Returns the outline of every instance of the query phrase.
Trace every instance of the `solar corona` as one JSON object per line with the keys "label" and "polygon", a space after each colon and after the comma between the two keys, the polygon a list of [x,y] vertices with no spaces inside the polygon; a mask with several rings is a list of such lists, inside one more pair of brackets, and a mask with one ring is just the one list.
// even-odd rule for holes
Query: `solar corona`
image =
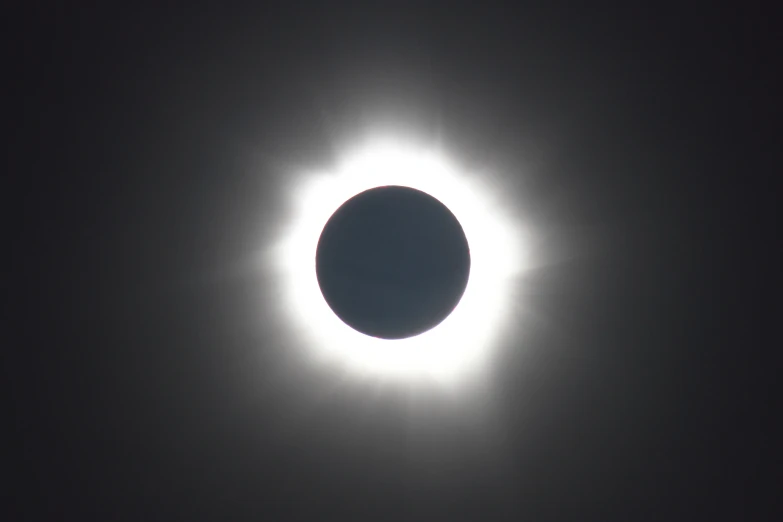
{"label": "solar corona", "polygon": [[518,222],[503,212],[502,195],[479,175],[465,173],[438,151],[396,140],[373,140],[345,155],[337,165],[322,173],[303,173],[290,182],[291,213],[272,252],[273,265],[281,284],[284,317],[304,353],[364,375],[387,379],[452,381],[478,369],[491,353],[508,322],[513,282],[525,264]]}

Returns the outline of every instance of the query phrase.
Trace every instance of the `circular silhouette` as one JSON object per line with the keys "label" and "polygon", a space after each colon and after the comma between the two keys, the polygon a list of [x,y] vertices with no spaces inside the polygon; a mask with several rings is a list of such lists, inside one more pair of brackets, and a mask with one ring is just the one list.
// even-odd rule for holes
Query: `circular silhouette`
{"label": "circular silhouette", "polygon": [[386,186],[367,190],[346,201],[331,217],[322,231],[316,253],[316,273],[321,291],[328,305],[341,320],[354,329],[367,335],[385,339],[400,339],[417,335],[438,325],[454,310],[466,289],[470,268],[470,253],[466,237],[459,222],[446,206],[428,194],[408,187]]}

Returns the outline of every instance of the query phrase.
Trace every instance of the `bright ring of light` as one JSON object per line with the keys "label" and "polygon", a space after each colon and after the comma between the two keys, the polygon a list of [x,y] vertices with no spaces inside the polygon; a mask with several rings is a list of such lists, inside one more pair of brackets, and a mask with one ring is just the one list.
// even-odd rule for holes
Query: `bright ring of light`
{"label": "bright ring of light", "polygon": [[[512,279],[522,267],[519,231],[513,220],[503,216],[496,197],[489,194],[489,185],[477,177],[461,173],[446,159],[433,151],[386,141],[372,144],[351,155],[332,173],[302,177],[303,183],[293,189],[295,211],[293,219],[274,252],[274,263],[282,279],[285,312],[307,346],[316,348],[315,353],[343,363],[352,369],[369,374],[385,377],[452,379],[478,367],[494,344],[509,316]],[[351,329],[334,314],[322,296],[315,272],[315,253],[322,229],[333,213],[349,198],[367,189],[386,185],[406,186],[426,192],[444,203],[458,219],[466,235],[471,251],[471,270],[466,290],[455,310],[438,326],[417,336],[399,340],[385,340],[371,337]]]}

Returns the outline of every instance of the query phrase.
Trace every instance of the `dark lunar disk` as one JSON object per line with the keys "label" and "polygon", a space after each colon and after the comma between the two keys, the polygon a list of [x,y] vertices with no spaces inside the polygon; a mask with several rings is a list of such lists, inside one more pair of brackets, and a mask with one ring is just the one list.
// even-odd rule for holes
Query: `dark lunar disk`
{"label": "dark lunar disk", "polygon": [[466,288],[470,269],[470,253],[466,237],[459,222],[446,206],[428,194],[408,187],[386,186],[367,190],[346,201],[330,218],[320,236],[316,256],[317,277],[324,298],[336,315],[355,330],[371,336],[387,339],[399,339],[414,336],[430,329],[442,322],[456,307]]}

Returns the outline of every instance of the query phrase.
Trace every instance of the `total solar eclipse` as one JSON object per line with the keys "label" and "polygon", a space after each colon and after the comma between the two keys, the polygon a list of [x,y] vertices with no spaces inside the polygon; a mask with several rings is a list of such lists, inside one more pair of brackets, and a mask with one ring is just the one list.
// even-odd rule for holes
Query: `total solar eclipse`
{"label": "total solar eclipse", "polygon": [[449,209],[437,199],[419,190],[401,186],[381,186],[359,193],[341,205],[327,222],[321,234],[316,251],[316,272],[321,293],[331,309],[344,323],[363,334],[383,339],[401,339],[418,335],[438,325],[455,309],[466,289],[471,263],[469,246],[461,225]]}
{"label": "total solar eclipse", "polygon": [[527,230],[510,211],[502,190],[486,172],[467,170],[440,148],[412,143],[398,136],[373,136],[343,151],[332,165],[293,174],[286,185],[291,212],[279,230],[279,237],[258,261],[272,270],[282,300],[280,326],[289,330],[298,354],[325,368],[344,369],[359,378],[378,378],[385,382],[453,386],[465,384],[482,373],[507,334],[518,306],[513,300],[522,272],[528,267]]}

